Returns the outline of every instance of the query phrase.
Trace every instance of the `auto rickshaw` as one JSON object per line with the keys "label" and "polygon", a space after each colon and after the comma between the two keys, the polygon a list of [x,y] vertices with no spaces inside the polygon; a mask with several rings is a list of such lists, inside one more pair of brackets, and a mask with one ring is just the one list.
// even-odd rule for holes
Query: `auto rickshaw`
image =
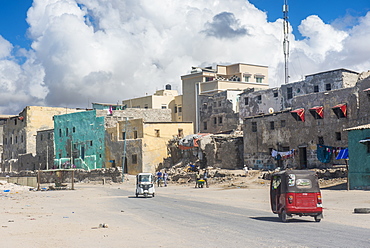
{"label": "auto rickshaw", "polygon": [[284,222],[287,222],[293,215],[314,217],[316,222],[320,222],[323,217],[322,199],[317,175],[314,171],[304,170],[287,170],[272,174],[270,189],[270,200],[273,213],[278,214],[279,218]]}
{"label": "auto rickshaw", "polygon": [[154,179],[154,178],[153,174],[149,173],[139,173],[136,177],[136,197],[140,196],[138,195],[142,195],[146,198],[149,195],[155,196]]}

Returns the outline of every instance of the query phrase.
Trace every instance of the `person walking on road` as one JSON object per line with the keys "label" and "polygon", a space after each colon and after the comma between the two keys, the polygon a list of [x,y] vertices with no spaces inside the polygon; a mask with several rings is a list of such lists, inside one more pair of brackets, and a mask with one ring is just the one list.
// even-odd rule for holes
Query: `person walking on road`
{"label": "person walking on road", "polygon": [[157,184],[159,188],[160,185],[162,180],[163,180],[162,176],[162,172],[160,171],[159,170],[156,174],[157,180]]}
{"label": "person walking on road", "polygon": [[163,174],[163,178],[164,186],[167,187],[167,183],[168,175],[166,171],[166,169]]}

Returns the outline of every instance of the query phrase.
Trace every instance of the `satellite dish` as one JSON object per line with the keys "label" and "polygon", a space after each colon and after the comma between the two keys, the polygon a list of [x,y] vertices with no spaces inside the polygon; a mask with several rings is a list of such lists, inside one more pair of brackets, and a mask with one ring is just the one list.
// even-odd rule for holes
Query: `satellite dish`
{"label": "satellite dish", "polygon": [[270,114],[274,113],[274,109],[273,108],[269,108],[268,110],[269,114]]}

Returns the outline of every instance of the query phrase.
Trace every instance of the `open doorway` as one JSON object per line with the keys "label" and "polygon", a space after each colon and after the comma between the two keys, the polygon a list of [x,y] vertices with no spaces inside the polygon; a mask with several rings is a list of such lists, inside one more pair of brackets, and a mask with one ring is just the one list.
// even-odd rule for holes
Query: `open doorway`
{"label": "open doorway", "polygon": [[306,169],[307,167],[307,148],[305,147],[299,147],[299,169]]}

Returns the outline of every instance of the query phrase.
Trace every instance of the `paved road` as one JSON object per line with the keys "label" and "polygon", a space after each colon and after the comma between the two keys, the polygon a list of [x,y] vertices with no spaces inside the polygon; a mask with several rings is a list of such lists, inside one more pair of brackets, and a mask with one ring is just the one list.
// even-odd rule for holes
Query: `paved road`
{"label": "paved road", "polygon": [[[254,205],[253,200],[242,204],[243,200],[239,198],[246,196],[244,190],[240,189],[240,197],[238,191],[219,191],[220,197],[229,197],[221,202],[215,198],[207,198],[208,193],[215,194],[214,189],[211,193],[208,189],[201,189],[181,188],[177,190],[166,188],[158,188],[156,198],[135,198],[132,191],[120,189],[109,189],[107,193],[112,196],[109,200],[109,204],[111,211],[119,208],[126,213],[120,216],[122,222],[130,222],[132,228],[130,233],[136,233],[135,237],[144,242],[152,241],[152,247],[370,247],[370,229],[356,227],[328,222],[324,219],[321,223],[317,223],[310,217],[296,218],[289,223],[281,223],[277,216],[271,213],[268,206],[261,206],[258,202]],[[126,194],[129,197],[114,197]],[[233,206],[232,200],[239,203]],[[133,238],[129,235],[128,239]]]}

